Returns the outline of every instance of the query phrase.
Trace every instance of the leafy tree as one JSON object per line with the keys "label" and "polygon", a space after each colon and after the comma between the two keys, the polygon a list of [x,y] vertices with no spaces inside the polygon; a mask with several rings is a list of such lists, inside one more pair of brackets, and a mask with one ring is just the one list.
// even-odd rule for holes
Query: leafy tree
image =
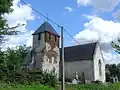
{"label": "leafy tree", "polygon": [[[19,24],[13,27],[9,27],[8,23],[7,25],[7,21],[3,16],[6,12],[8,14],[12,12],[14,10],[10,7],[13,5],[13,0],[0,0],[0,44],[4,43],[3,42],[4,35],[15,35],[19,32],[14,30],[14,29],[20,26],[22,26]],[[21,24],[23,25],[25,24]],[[0,48],[0,50],[1,50],[1,49]]]}
{"label": "leafy tree", "polygon": [[11,70],[19,70],[20,68],[21,63],[25,62],[24,61],[24,59],[27,53],[27,47],[25,46],[19,46],[15,48],[9,48],[5,51],[6,55],[6,59],[8,68]]}
{"label": "leafy tree", "polygon": [[106,64],[105,69],[106,67],[106,81],[110,81],[110,77],[115,76],[117,76],[120,82],[120,63],[118,64]]}
{"label": "leafy tree", "polygon": [[0,0],[0,42],[2,42],[3,36],[4,35],[8,33],[8,29],[4,29],[8,27],[8,24],[5,22],[8,21],[4,19],[3,16],[5,13],[9,13],[12,12],[13,9],[11,8],[13,0]]}
{"label": "leafy tree", "polygon": [[[111,43],[113,48],[114,48],[117,53],[120,54],[120,45],[115,43],[116,42],[111,41],[113,42]],[[120,39],[118,39],[118,43],[120,43]]]}
{"label": "leafy tree", "polygon": [[[114,76],[118,75],[118,68],[116,64],[110,64],[108,68],[108,69],[110,72],[110,76]],[[107,67],[107,66],[106,65],[106,67]]]}
{"label": "leafy tree", "polygon": [[[24,84],[29,84],[29,85],[34,83],[35,84],[37,83],[49,86],[55,87],[55,86],[57,82],[57,80],[55,74],[52,73],[54,72],[47,73],[49,72],[44,72],[40,70],[33,71],[29,70],[27,72],[23,70],[20,71],[20,66],[22,62],[23,64],[24,60],[24,59],[28,52],[28,48],[29,49],[31,48],[24,46],[18,46],[15,48],[9,48],[5,51],[0,51],[0,55],[3,57],[0,57],[0,81],[4,82],[8,84],[17,84],[15,83],[20,84],[26,85]],[[18,72],[19,71],[21,72]]]}
{"label": "leafy tree", "polygon": [[2,71],[7,69],[7,64],[5,62],[6,58],[5,57],[5,52],[4,51],[0,51],[0,72],[2,72]]}
{"label": "leafy tree", "polygon": [[6,21],[2,16],[3,15],[6,13],[8,13],[8,14],[14,10],[11,8],[13,0],[0,0],[0,28],[2,29],[6,28],[4,27],[7,26]]}
{"label": "leafy tree", "polygon": [[[119,42],[120,44],[120,40],[119,38],[117,43],[116,43],[112,41],[111,45],[113,45],[111,46],[115,49],[115,53],[116,51],[119,55],[120,53],[120,47]],[[119,82],[120,80],[120,64],[117,64],[117,70],[116,75],[118,76]]]}

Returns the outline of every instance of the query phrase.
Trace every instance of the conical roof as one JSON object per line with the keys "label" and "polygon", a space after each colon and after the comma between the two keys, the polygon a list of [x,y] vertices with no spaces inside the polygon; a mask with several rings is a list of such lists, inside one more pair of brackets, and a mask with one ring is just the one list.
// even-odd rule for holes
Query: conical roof
{"label": "conical roof", "polygon": [[45,32],[45,31],[49,32],[54,35],[59,36],[59,35],[51,25],[52,24],[47,23],[49,22],[45,22],[32,34],[34,35]]}

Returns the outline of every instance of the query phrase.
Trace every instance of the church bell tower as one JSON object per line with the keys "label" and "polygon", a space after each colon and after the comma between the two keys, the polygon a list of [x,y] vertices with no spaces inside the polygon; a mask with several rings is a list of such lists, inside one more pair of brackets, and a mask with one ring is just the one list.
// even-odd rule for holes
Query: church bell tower
{"label": "church bell tower", "polygon": [[33,35],[33,52],[32,57],[34,62],[33,65],[33,69],[39,69],[41,70],[50,72],[51,71],[56,72],[54,73],[59,74],[59,63],[60,59],[59,50],[59,37],[60,37],[58,33],[55,30],[48,22],[44,22],[32,35]]}

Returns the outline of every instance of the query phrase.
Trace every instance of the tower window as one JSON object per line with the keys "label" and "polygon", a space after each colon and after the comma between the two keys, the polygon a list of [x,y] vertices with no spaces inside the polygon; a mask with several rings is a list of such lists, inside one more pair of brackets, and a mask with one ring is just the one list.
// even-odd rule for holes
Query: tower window
{"label": "tower window", "polygon": [[57,41],[57,37],[55,35],[55,43]]}
{"label": "tower window", "polygon": [[51,40],[52,35],[49,33],[49,40]]}
{"label": "tower window", "polygon": [[38,40],[42,39],[41,38],[41,34],[39,32],[38,36]]}
{"label": "tower window", "polygon": [[55,42],[55,36],[53,35],[51,35],[52,39],[51,40]]}
{"label": "tower window", "polygon": [[51,34],[48,32],[46,32],[45,38],[47,39],[45,40],[50,40],[51,38]]}

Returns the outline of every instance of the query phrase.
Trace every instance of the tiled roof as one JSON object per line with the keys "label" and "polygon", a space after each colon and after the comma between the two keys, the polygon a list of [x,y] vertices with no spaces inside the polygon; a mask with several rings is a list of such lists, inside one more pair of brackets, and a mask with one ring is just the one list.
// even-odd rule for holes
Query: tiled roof
{"label": "tiled roof", "polygon": [[80,45],[75,46],[67,47],[64,48],[64,57],[65,59],[63,60],[68,61],[74,61],[78,60],[76,61],[81,60],[92,60],[93,58],[94,53],[96,46],[97,42],[93,43],[92,43]]}
{"label": "tiled roof", "polygon": [[59,35],[51,25],[52,24],[47,23],[49,22],[45,22],[32,34],[35,35],[39,33],[45,32],[45,31],[49,32],[54,35],[59,36]]}

